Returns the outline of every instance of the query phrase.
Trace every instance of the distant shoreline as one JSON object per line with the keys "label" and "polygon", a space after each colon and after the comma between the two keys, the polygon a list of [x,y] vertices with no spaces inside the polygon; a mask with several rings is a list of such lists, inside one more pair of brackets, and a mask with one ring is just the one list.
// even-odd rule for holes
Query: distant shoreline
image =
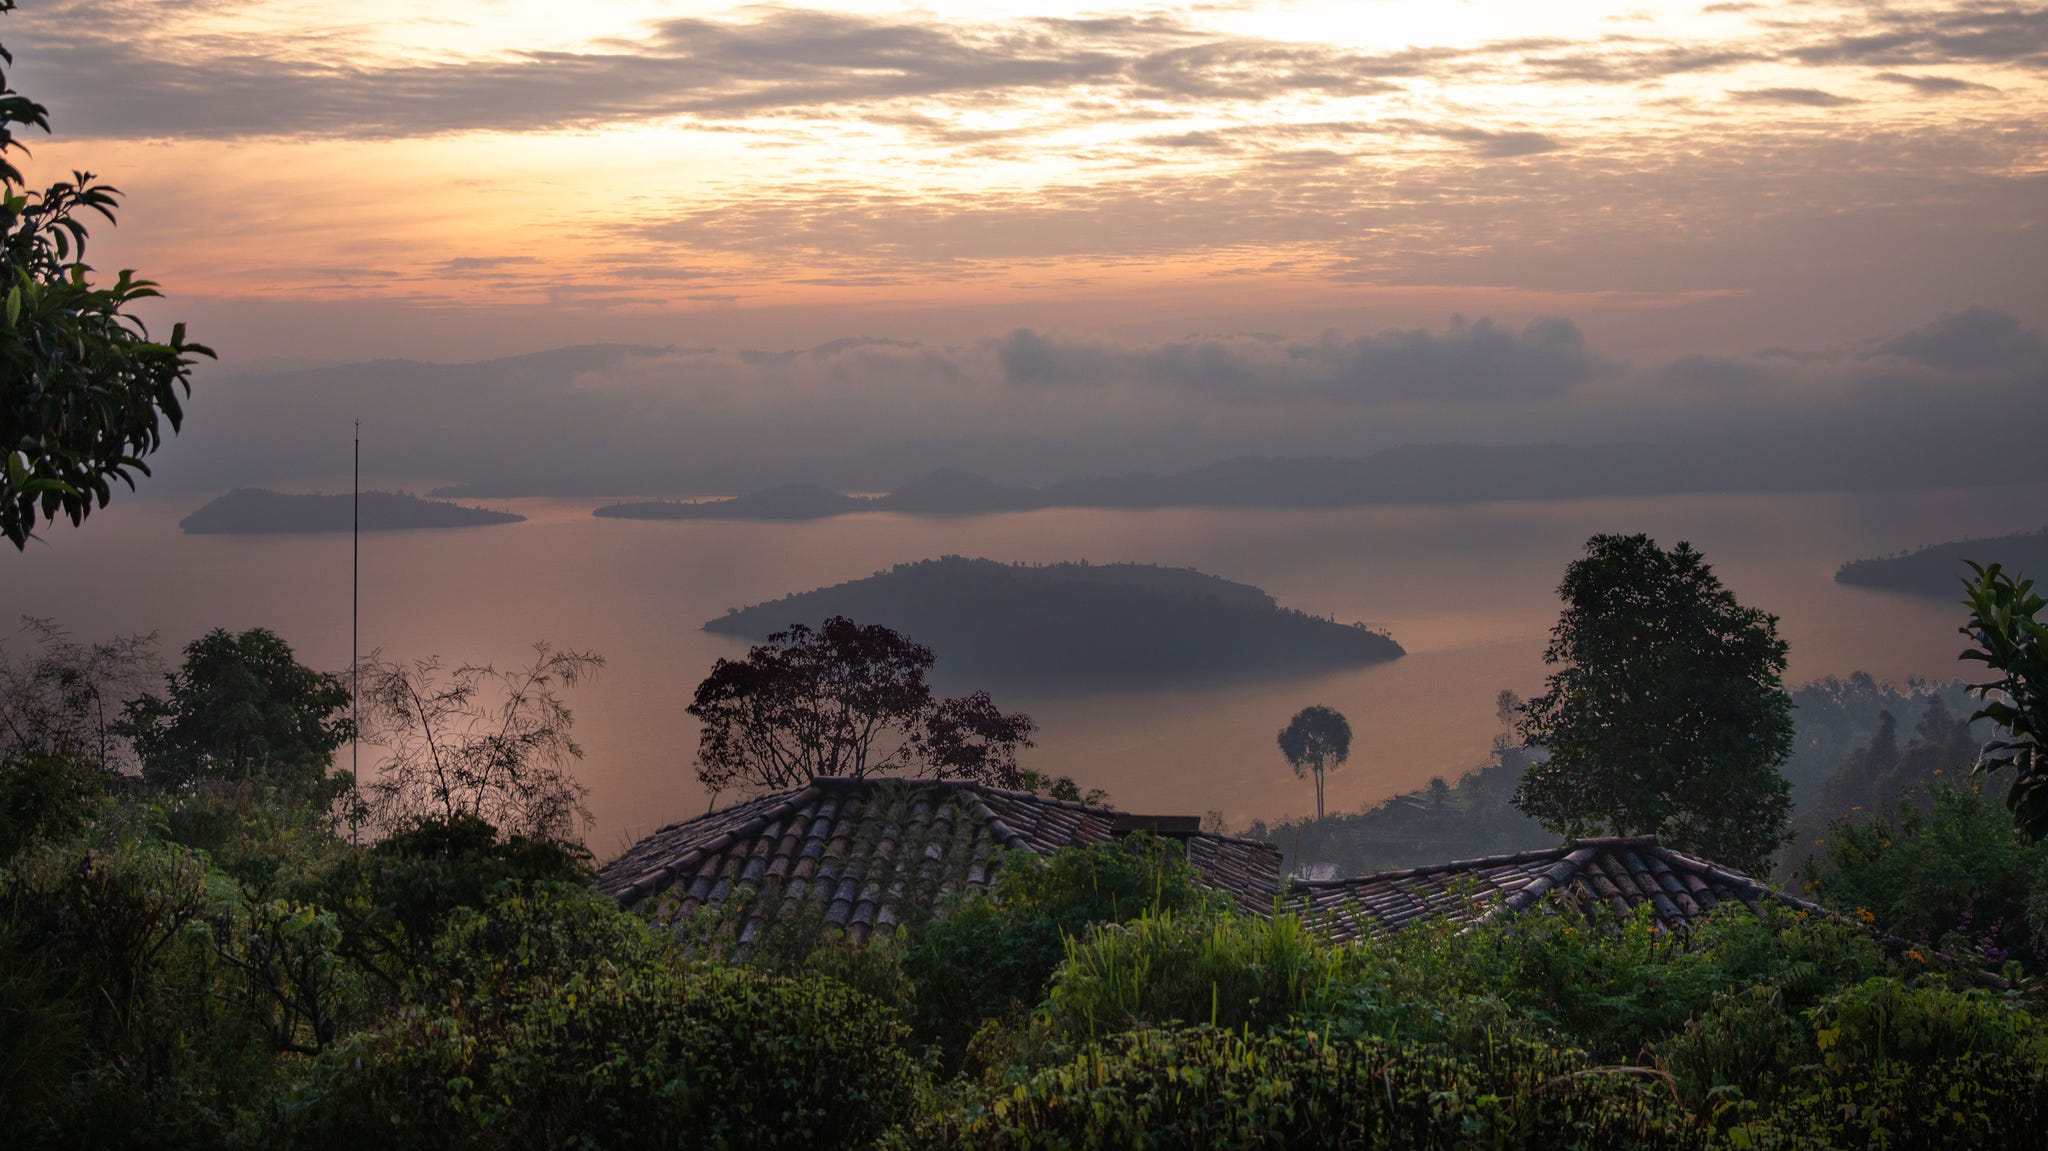
{"label": "distant shoreline", "polygon": [[[186,534],[255,535],[350,532],[357,526],[357,500],[353,494],[288,494],[260,488],[245,488],[226,492],[180,520],[180,527]],[[415,530],[483,526],[524,522],[525,516],[414,496],[403,492],[365,491],[360,498],[360,529],[366,531]]]}

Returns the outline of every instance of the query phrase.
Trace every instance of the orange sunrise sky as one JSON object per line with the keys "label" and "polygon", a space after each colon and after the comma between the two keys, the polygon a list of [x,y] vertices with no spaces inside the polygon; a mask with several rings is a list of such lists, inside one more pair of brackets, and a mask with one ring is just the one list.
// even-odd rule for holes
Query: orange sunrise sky
{"label": "orange sunrise sky", "polygon": [[141,269],[228,365],[379,358],[469,359],[600,339],[790,347],[848,336],[961,341],[1026,325],[1076,335],[1149,340],[1215,329],[1349,334],[1478,314],[1517,325],[1536,315],[1567,315],[1607,352],[1621,356],[1853,346],[1976,304],[2037,324],[2048,316],[2044,231],[2048,24],[2039,8],[1981,3],[1284,2],[1063,6],[977,2],[731,6],[647,0],[29,0],[0,27],[17,60],[13,83],[50,107],[54,136],[33,143],[32,179],[87,167],[125,191],[121,227],[95,235],[94,264]]}

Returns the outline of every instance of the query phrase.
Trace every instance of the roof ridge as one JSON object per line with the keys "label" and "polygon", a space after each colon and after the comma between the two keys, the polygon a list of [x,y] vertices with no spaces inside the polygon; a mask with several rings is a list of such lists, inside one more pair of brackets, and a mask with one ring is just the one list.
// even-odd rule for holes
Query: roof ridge
{"label": "roof ridge", "polygon": [[1581,841],[1567,841],[1556,846],[1405,868],[1380,870],[1344,878],[1325,880],[1293,880],[1300,886],[1330,886],[1357,883],[1369,880],[1399,879],[1455,870],[1470,870],[1480,867],[1529,862],[1546,857],[1554,857],[1561,861],[1582,847]]}

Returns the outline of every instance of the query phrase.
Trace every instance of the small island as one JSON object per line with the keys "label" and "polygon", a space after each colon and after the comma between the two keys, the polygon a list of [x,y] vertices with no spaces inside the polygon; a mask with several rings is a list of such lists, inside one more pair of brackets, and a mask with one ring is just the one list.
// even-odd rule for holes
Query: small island
{"label": "small island", "polygon": [[[186,534],[263,534],[349,532],[356,524],[356,503],[353,494],[288,494],[260,488],[243,488],[224,493],[181,520],[180,527]],[[360,495],[360,528],[366,531],[380,531],[464,527],[524,522],[524,516],[415,496],[404,492],[366,491]]]}
{"label": "small island", "polygon": [[798,622],[813,625],[835,615],[890,627],[934,649],[940,658],[934,674],[946,679],[1020,683],[1098,682],[1307,672],[1385,662],[1405,653],[1386,633],[1281,607],[1262,589],[1188,569],[1129,563],[1020,565],[950,556],[896,566],[870,577],[732,611],[703,625],[710,632],[759,639]]}
{"label": "small island", "polygon": [[1966,560],[1985,565],[2000,563],[2005,569],[2037,578],[2048,574],[2048,528],[2034,531],[1984,539],[1963,540],[1931,545],[1886,557],[1857,560],[1843,564],[1835,574],[1836,583],[1954,599],[1961,595],[1963,582],[1971,576]]}

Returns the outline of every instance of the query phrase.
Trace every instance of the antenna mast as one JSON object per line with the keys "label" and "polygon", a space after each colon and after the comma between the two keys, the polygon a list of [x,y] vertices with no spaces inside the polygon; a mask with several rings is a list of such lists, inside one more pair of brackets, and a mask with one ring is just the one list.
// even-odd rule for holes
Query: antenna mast
{"label": "antenna mast", "polygon": [[351,708],[352,798],[351,845],[359,845],[361,810],[359,768],[359,683],[360,667],[358,643],[359,627],[360,466],[360,419],[355,420],[351,587]]}

